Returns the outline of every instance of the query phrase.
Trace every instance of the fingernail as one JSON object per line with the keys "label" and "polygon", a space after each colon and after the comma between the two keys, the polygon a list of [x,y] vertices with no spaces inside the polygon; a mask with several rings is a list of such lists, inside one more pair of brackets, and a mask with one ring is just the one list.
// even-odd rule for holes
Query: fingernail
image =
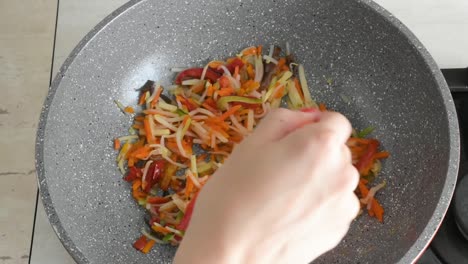
{"label": "fingernail", "polygon": [[304,108],[300,110],[301,112],[308,113],[315,113],[319,112],[318,108],[311,107],[309,108]]}

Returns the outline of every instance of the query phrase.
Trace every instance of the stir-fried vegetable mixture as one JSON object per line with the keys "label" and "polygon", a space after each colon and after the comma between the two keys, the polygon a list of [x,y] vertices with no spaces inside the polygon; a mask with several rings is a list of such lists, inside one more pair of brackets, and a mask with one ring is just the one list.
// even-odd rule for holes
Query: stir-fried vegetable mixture
{"label": "stir-fried vegetable mixture", "polygon": [[[148,227],[142,228],[142,236],[134,243],[134,247],[144,253],[148,253],[155,243],[177,245],[182,239],[189,223],[198,193],[216,170],[220,167],[236,145],[252,132],[261,119],[273,108],[277,108],[285,102],[290,109],[317,108],[321,111],[327,111],[324,104],[317,105],[310,95],[303,66],[296,63],[287,45],[285,55],[280,48],[272,45],[264,56],[262,46],[245,48],[236,56],[223,61],[211,61],[204,68],[172,69],[179,72],[173,86],[166,87],[169,95],[163,94],[163,86],[150,80],[141,89],[137,110],[116,101],[117,106],[125,113],[134,116],[134,122],[127,135],[115,139],[114,148],[119,151],[117,163],[126,181],[130,183],[133,198],[149,212]],[[364,138],[373,131],[371,127],[359,132],[354,132],[347,143],[352,152],[353,162],[361,176],[356,194],[360,197],[363,209],[382,223],[384,209],[375,197],[376,192],[386,184],[384,183],[368,188],[381,169],[381,160],[389,156],[389,152],[379,151],[379,140]]]}

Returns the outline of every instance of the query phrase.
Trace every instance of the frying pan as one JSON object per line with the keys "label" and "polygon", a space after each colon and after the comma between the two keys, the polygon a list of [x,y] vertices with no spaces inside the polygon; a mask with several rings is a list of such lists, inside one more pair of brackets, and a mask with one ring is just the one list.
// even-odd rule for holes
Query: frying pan
{"label": "frying pan", "polygon": [[42,112],[37,139],[36,161],[41,195],[49,220],[64,245],[78,263],[169,263],[175,251],[172,246],[158,246],[148,255],[139,254],[131,245],[144,223],[144,212],[132,201],[127,183],[123,182],[115,164],[116,154],[110,145],[115,136],[125,135],[131,122],[113,103],[114,98],[125,105],[136,104],[137,98],[136,89],[149,79],[158,80],[167,85],[175,76],[169,69],[176,66],[198,66],[216,58],[227,58],[249,45],[289,44],[297,59],[304,64],[312,95],[319,101],[347,116],[356,128],[361,129],[370,125],[376,128],[374,135],[392,155],[384,164],[380,180],[386,179],[388,185],[378,196],[386,210],[385,223],[381,224],[365,215],[355,220],[349,233],[337,248],[318,259],[316,263],[409,263],[415,260],[433,237],[445,213],[453,192],[458,168],[459,146],[458,126],[455,111],[448,88],[436,64],[423,46],[398,20],[373,2],[353,0],[224,1],[206,0],[196,1],[168,0],[152,1],[130,1],[105,19],[78,44],[54,79]]}

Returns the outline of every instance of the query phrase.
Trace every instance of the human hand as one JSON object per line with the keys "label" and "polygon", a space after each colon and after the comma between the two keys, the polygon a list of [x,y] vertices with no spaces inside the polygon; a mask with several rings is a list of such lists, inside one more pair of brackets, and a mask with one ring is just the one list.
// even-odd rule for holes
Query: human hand
{"label": "human hand", "polygon": [[351,126],[345,117],[338,113],[327,112],[323,113],[317,112],[304,113],[283,109],[278,109],[269,114],[251,135],[240,144],[225,163],[213,176],[201,191],[196,204],[190,224],[176,255],[175,263],[307,263],[336,246],[348,231],[350,223],[358,213],[360,206],[354,192],[360,176],[351,163],[351,153],[345,144],[351,133]]}

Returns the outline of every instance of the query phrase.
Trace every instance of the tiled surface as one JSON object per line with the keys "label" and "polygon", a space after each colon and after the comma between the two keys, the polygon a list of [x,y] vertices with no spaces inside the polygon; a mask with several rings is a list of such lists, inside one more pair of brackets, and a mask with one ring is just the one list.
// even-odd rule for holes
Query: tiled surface
{"label": "tiled surface", "polygon": [[[106,16],[126,2],[125,0],[101,0],[97,1],[91,0],[60,0],[54,61],[53,74],[54,75],[68,55],[76,45],[84,36],[88,32],[100,21]],[[75,263],[74,261],[59,241],[47,219],[42,203],[39,201],[38,208],[36,226],[31,257],[31,264],[71,264]]]}
{"label": "tiled surface", "polygon": [[56,1],[48,0],[24,0],[20,1],[0,1],[0,148],[0,264],[24,263],[28,262],[36,194],[36,179],[34,167],[34,142],[38,118],[43,101],[48,89],[51,62],[53,34],[55,23]]}
{"label": "tiled surface", "polygon": [[[32,226],[36,188],[34,165],[34,137],[39,113],[48,85],[56,7],[56,0],[29,0],[13,1],[1,0],[0,6],[0,98],[0,264],[27,263]],[[468,67],[468,19],[468,1],[464,0],[376,0],[406,24],[430,51],[441,67]],[[60,0],[60,7],[54,68],[54,72],[82,37],[100,20],[125,2],[125,0]],[[35,237],[31,263],[40,264],[70,264],[74,262],[59,242],[49,224],[40,203],[38,210]]]}

